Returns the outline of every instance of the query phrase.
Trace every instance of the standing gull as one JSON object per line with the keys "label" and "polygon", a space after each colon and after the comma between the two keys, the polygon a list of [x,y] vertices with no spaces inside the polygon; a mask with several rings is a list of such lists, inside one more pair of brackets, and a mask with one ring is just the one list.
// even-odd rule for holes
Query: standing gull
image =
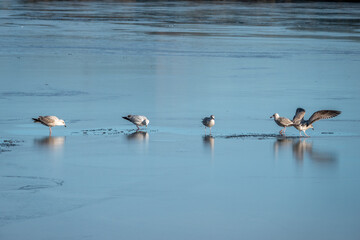
{"label": "standing gull", "polygon": [[283,135],[284,132],[285,134],[286,128],[287,127],[293,126],[293,121],[292,121],[289,119],[284,117],[280,117],[278,113],[273,114],[270,118],[274,118],[275,123],[280,126],[284,128],[279,132],[281,136],[282,135]]}
{"label": "standing gull", "polygon": [[210,136],[211,134],[211,126],[212,128],[215,124],[215,116],[213,115],[209,116],[211,117],[206,117],[202,119],[202,123],[205,127],[205,135],[206,133],[206,127],[209,127],[210,131]]}
{"label": "standing gull", "polygon": [[140,126],[145,126],[147,127],[149,123],[149,119],[148,121],[147,117],[140,115],[130,115],[123,117],[123,118],[131,122],[137,126],[137,130],[141,129],[138,127]]}
{"label": "standing gull", "polygon": [[294,127],[299,130],[300,135],[301,137],[301,131],[303,131],[306,136],[308,136],[305,131],[310,128],[314,129],[313,125],[312,124],[316,121],[323,119],[326,119],[335,117],[342,113],[340,112],[342,111],[332,110],[321,110],[314,113],[312,115],[308,120],[304,120],[305,110],[301,108],[298,108],[293,119]]}
{"label": "standing gull", "polygon": [[51,127],[58,126],[64,126],[66,127],[64,120],[57,118],[59,117],[53,116],[40,116],[37,118],[32,118],[36,124],[36,122],[38,122],[48,127],[49,127],[50,133],[50,137],[52,132]]}

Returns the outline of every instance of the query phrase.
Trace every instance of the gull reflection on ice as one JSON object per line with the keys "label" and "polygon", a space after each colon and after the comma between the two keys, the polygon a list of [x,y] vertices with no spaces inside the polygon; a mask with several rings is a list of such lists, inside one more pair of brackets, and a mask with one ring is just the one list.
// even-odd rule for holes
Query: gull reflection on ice
{"label": "gull reflection on ice", "polygon": [[52,136],[49,136],[38,139],[34,139],[35,144],[40,147],[44,147],[55,150],[56,149],[62,149],[66,138],[63,136],[56,137]]}
{"label": "gull reflection on ice", "polygon": [[213,136],[209,135],[205,135],[204,137],[203,135],[203,140],[204,148],[206,149],[210,149],[212,158],[214,154],[214,148],[215,138]]}
{"label": "gull reflection on ice", "polygon": [[302,162],[306,156],[313,161],[318,163],[322,163],[331,164],[336,162],[337,160],[336,154],[330,151],[319,150],[313,147],[313,142],[307,142],[306,139],[298,138],[289,138],[279,137],[274,143],[274,153],[276,158],[281,151],[285,152],[286,150],[291,149],[294,159],[298,161],[298,162]]}
{"label": "gull reflection on ice", "polygon": [[148,142],[149,138],[149,134],[147,132],[143,131],[137,131],[133,133],[126,136],[129,141],[144,142]]}
{"label": "gull reflection on ice", "polygon": [[34,143],[37,147],[39,151],[43,152],[48,155],[49,159],[56,160],[58,160],[62,158],[64,147],[65,142],[66,138],[63,136],[55,136],[57,137],[52,136],[49,136],[41,138],[37,139],[34,139]]}

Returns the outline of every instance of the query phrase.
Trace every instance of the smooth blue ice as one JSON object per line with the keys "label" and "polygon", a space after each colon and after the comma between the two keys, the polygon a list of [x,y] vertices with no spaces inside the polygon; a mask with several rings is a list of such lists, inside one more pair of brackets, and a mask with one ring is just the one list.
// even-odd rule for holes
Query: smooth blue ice
{"label": "smooth blue ice", "polygon": [[[103,1],[0,1],[0,8],[0,216],[0,239],[202,239],[301,240],[306,239],[347,240],[360,239],[360,161],[360,107],[360,5],[356,3],[331,2],[281,3],[214,1],[210,2],[174,1],[141,2]],[[323,109],[341,110],[343,114],[333,119],[316,122],[314,131],[307,131],[311,138],[297,138],[298,130],[287,128],[287,138],[272,136],[281,130],[269,117],[275,113],[292,118],[297,107],[306,108],[306,119],[315,111]],[[55,127],[51,138],[46,127],[32,122],[31,118],[40,115],[55,115],[64,119],[68,127]],[[143,114],[151,120],[145,132],[134,133],[135,126],[120,117],[129,114]],[[216,124],[212,129],[212,137],[206,136],[200,118],[215,114]],[[16,146],[11,146],[7,140],[13,140]]]}

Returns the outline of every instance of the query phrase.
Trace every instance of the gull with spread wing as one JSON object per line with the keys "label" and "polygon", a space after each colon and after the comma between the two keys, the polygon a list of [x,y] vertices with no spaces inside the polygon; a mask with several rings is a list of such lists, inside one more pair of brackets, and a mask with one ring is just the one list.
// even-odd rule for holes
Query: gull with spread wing
{"label": "gull with spread wing", "polygon": [[308,136],[305,131],[310,128],[314,129],[313,125],[312,124],[317,121],[323,119],[327,119],[335,117],[342,113],[340,112],[342,111],[332,110],[321,110],[314,113],[312,115],[308,120],[304,120],[305,110],[302,108],[298,108],[293,119],[293,125],[299,132],[301,137],[301,130],[308,138]]}

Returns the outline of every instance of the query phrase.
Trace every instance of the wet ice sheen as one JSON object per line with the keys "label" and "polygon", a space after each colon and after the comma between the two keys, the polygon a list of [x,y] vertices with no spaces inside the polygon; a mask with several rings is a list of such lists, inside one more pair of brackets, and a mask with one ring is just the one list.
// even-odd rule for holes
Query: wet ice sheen
{"label": "wet ice sheen", "polygon": [[[355,3],[318,3],[184,2],[58,1],[1,1],[0,6],[0,66],[1,76],[0,103],[1,114],[0,125],[0,207],[0,239],[296,239],[359,239],[359,160],[360,111],[359,56],[359,26],[360,6]],[[320,109],[334,109],[343,111],[336,119],[318,121],[310,139],[297,138],[299,132],[292,128],[287,129],[288,138],[276,136],[280,128],[269,118],[274,112],[291,118],[298,106],[313,112]],[[57,115],[68,123],[68,128],[53,128],[53,137],[48,137],[48,130],[32,123],[31,118],[40,115]],[[151,122],[146,132],[133,133],[131,125],[120,117],[130,114],[145,114]],[[212,114],[216,115],[216,124],[212,129],[213,137],[205,136],[201,118]]]}

